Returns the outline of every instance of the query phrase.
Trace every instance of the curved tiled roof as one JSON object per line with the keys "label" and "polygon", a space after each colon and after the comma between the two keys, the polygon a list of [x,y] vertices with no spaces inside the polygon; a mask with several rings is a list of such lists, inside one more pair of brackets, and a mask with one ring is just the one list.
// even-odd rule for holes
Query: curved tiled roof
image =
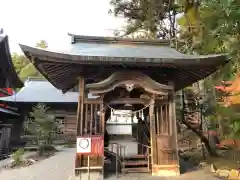
{"label": "curved tiled roof", "polygon": [[[0,34],[0,78],[1,84],[0,82],[1,87],[0,88],[19,88],[23,86],[23,84],[19,78],[16,72],[12,62],[9,46],[8,41],[8,36],[4,34]],[[7,83],[4,82],[8,81],[7,82]]]}
{"label": "curved tiled roof", "polygon": [[[64,93],[60,90],[56,89],[52,84],[47,81],[43,79],[31,79],[29,78],[24,84],[24,86],[20,91],[15,94],[14,95],[0,98],[0,101],[10,102],[14,102],[35,103],[77,103],[79,94],[78,92],[70,92]],[[94,98],[93,96],[89,95],[90,98]]]}
{"label": "curved tiled roof", "polygon": [[72,43],[64,51],[58,51],[42,49],[21,45],[20,46],[23,51],[26,55],[34,64],[37,69],[57,88],[66,91],[75,85],[79,76],[86,76],[86,83],[93,83],[103,79],[115,72],[121,70],[138,70],[145,73],[155,80],[159,82],[163,80],[175,82],[175,89],[177,90],[190,85],[195,82],[211,74],[227,62],[226,55],[219,55],[197,56],[183,54],[170,47],[167,41],[146,40],[140,39],[135,40],[109,37],[79,36],[77,35],[71,35],[72,39]]}

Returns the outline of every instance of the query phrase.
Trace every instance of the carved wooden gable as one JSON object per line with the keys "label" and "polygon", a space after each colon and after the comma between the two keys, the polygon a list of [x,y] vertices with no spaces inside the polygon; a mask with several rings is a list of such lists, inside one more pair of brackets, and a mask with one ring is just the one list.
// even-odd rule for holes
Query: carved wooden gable
{"label": "carved wooden gable", "polygon": [[136,71],[129,72],[121,71],[113,74],[106,79],[98,83],[95,83],[86,85],[86,86],[91,94],[98,95],[106,93],[112,91],[117,87],[121,87],[125,88],[129,92],[136,88],[142,88],[147,92],[153,94],[165,96],[174,89],[172,88],[174,87],[167,85],[161,84],[155,81],[148,76],[143,73]]}

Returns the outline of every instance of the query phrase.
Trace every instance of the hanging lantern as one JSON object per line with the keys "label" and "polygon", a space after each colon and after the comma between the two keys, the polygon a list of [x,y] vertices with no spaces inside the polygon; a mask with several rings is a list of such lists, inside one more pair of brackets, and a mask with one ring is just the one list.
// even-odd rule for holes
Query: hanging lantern
{"label": "hanging lantern", "polygon": [[138,123],[138,119],[136,115],[136,113],[134,113],[133,119],[133,123]]}
{"label": "hanging lantern", "polygon": [[141,117],[143,121],[144,119],[144,114],[142,109],[141,111]]}

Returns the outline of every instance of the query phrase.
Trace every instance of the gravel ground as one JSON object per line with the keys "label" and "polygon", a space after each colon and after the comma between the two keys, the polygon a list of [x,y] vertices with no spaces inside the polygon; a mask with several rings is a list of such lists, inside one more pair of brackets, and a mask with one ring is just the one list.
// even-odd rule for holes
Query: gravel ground
{"label": "gravel ground", "polygon": [[[8,170],[0,170],[0,180],[44,180],[42,179],[51,180],[75,180],[74,175],[74,162],[75,148],[73,149],[64,149],[60,152],[56,154],[56,155],[28,167],[18,169]],[[125,175],[119,178],[113,177],[106,179],[109,180],[164,180],[214,180],[218,180],[217,179],[207,174],[203,171],[195,171],[197,172],[188,173],[179,177],[174,178],[154,177],[144,174],[131,174]]]}
{"label": "gravel ground", "polygon": [[0,173],[0,180],[44,180],[42,179],[51,180],[71,180],[73,176],[74,159],[75,149],[63,149],[62,151],[57,153],[56,155],[42,161],[38,163],[31,165],[31,166],[18,169],[8,170],[1,170]]}
{"label": "gravel ground", "polygon": [[116,177],[112,177],[105,180],[218,180],[218,178],[216,178],[208,174],[203,171],[199,170],[199,171],[189,173],[182,175],[178,177],[153,177],[146,174],[131,174],[122,176],[117,179]]}

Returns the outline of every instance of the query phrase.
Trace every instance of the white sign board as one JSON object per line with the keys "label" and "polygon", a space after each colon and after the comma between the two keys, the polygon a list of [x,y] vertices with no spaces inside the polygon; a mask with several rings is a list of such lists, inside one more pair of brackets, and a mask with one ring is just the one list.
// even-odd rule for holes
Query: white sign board
{"label": "white sign board", "polygon": [[77,139],[77,143],[76,145],[77,153],[81,153],[82,154],[87,153],[91,153],[91,138],[88,138],[80,137],[78,138]]}

